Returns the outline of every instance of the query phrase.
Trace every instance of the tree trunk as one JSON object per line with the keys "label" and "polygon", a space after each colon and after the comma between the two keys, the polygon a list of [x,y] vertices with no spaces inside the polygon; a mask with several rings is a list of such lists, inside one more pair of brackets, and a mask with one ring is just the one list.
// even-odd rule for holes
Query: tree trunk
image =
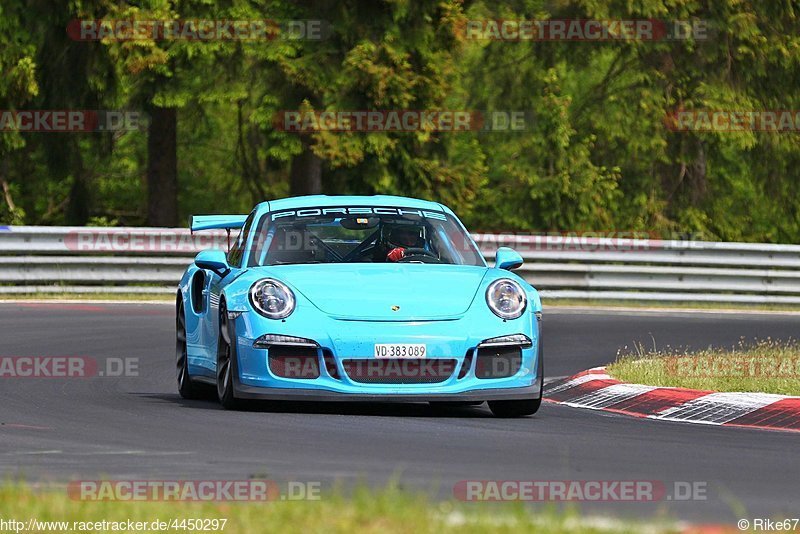
{"label": "tree trunk", "polygon": [[73,144],[71,158],[72,164],[69,166],[73,169],[74,175],[73,182],[69,192],[68,201],[66,206],[65,219],[66,224],[72,226],[82,226],[87,224],[89,217],[89,190],[86,183],[85,170],[83,164],[82,154],[77,143]]}
{"label": "tree trunk", "polygon": [[151,121],[148,132],[147,197],[147,224],[151,226],[174,227],[178,225],[178,214],[177,151],[177,108],[169,108],[151,107],[150,112]]}
{"label": "tree trunk", "polygon": [[65,221],[68,226],[82,226],[87,224],[89,217],[89,210],[88,201],[89,193],[83,175],[83,169],[78,169],[70,191],[66,208]]}
{"label": "tree trunk", "polygon": [[305,139],[303,142],[303,151],[292,160],[290,176],[290,193],[294,196],[300,195],[319,194],[322,192],[322,160],[313,153],[310,146]]}

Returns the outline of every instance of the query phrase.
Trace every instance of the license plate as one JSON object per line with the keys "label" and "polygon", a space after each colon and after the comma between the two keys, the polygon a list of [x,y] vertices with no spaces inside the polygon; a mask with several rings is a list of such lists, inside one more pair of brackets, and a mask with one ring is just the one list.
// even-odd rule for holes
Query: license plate
{"label": "license plate", "polygon": [[374,344],[374,357],[378,359],[393,359],[416,358],[425,358],[427,352],[425,344]]}

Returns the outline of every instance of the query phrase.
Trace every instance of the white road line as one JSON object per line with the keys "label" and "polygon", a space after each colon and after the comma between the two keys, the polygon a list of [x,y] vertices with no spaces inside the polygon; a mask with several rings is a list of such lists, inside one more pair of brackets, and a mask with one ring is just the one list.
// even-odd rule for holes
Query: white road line
{"label": "white road line", "polygon": [[45,450],[41,451],[17,451],[5,453],[5,454],[10,455],[38,455],[59,454],[63,454],[63,451],[59,450]]}
{"label": "white road line", "polygon": [[3,453],[5,455],[10,455],[14,456],[23,455],[34,455],[61,454],[71,456],[102,456],[125,455],[167,456],[188,455],[195,454],[195,452],[189,451],[171,451],[157,452],[141,450],[97,451],[79,451],[65,452],[62,450],[45,450],[41,451],[15,451]]}

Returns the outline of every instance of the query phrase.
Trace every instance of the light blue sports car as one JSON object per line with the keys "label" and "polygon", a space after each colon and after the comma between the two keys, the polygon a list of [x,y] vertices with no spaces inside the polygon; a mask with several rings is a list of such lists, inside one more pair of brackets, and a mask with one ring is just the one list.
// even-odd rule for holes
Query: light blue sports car
{"label": "light blue sports car", "polygon": [[214,386],[224,408],[235,408],[247,399],[311,401],[388,401],[440,403],[444,405],[480,404],[486,400],[495,416],[513,417],[534,414],[541,404],[543,378],[540,299],[536,290],[510,270],[522,265],[522,257],[510,248],[497,249],[495,267],[488,267],[468,232],[450,209],[436,202],[392,196],[331,196],[315,195],[259,203],[249,215],[193,216],[191,230],[241,230],[227,254],[217,249],[201,251],[182,277],[177,295],[177,372],[179,393],[186,398],[197,398],[204,383]]}

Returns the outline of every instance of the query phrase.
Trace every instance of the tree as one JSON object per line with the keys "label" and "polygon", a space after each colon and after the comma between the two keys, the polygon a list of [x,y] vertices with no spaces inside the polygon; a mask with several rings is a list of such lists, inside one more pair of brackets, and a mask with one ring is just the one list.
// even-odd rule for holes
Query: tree
{"label": "tree", "polygon": [[[415,132],[335,132],[317,131],[303,134],[275,131],[274,116],[284,110],[322,111],[383,110],[434,110],[458,102],[449,97],[458,90],[456,64],[462,48],[455,33],[461,16],[460,3],[455,1],[406,3],[376,2],[372,3],[303,1],[293,3],[263,2],[281,20],[322,20],[331,33],[321,40],[283,40],[245,49],[255,71],[261,73],[263,91],[255,100],[254,121],[269,139],[271,159],[288,162],[291,193],[345,192],[409,194],[454,201],[457,205],[469,206],[483,179],[482,159],[476,146],[449,133]],[[449,165],[448,151],[458,147],[457,165]],[[469,151],[473,157],[464,156],[463,151]]]}
{"label": "tree", "polygon": [[[19,3],[0,7],[0,71],[4,72],[0,80],[0,110],[18,110],[38,94],[39,88],[35,78],[35,46],[31,39],[31,34],[25,31],[23,20],[25,9]],[[19,133],[11,131],[0,131],[0,157],[3,161],[0,165],[0,188],[4,204],[0,204],[0,219],[19,224],[24,220],[25,210],[17,204],[14,198],[18,188],[12,181],[10,159],[11,155],[26,146],[24,139]]]}

